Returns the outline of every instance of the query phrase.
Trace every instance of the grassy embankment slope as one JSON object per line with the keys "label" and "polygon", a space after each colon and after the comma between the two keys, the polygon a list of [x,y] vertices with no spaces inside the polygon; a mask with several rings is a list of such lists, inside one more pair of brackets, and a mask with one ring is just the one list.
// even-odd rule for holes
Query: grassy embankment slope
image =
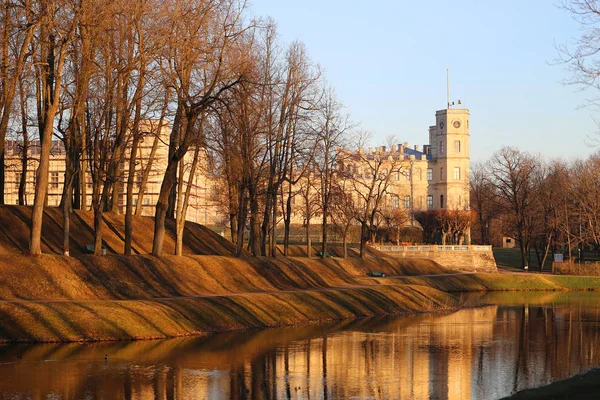
{"label": "grassy embankment slope", "polygon": [[[134,248],[138,255],[128,257],[115,255],[123,249],[122,216],[106,215],[105,241],[110,256],[96,257],[82,254],[85,243],[92,243],[92,214],[79,212],[73,217],[71,258],[60,256],[62,239],[61,215],[58,209],[46,211],[43,236],[46,255],[35,257],[21,255],[27,244],[29,207],[2,206],[0,210],[0,341],[54,341],[121,340],[160,338],[236,330],[298,324],[316,321],[353,318],[373,315],[411,313],[454,308],[461,305],[449,291],[506,290],[562,290],[600,287],[600,280],[584,282],[573,278],[514,275],[456,275],[441,277],[417,277],[413,275],[444,274],[451,272],[428,260],[400,260],[373,253],[366,260],[334,258],[323,260],[294,257],[273,259],[232,256],[233,247],[229,242],[200,225],[187,224],[185,251],[188,255],[181,257],[168,256],[161,259],[149,256],[153,226],[150,218],[135,218]],[[376,279],[366,277],[372,269],[403,277],[398,279]],[[171,222],[165,247],[167,253],[174,249],[174,227]],[[302,249],[296,248],[295,254],[302,255]]]}

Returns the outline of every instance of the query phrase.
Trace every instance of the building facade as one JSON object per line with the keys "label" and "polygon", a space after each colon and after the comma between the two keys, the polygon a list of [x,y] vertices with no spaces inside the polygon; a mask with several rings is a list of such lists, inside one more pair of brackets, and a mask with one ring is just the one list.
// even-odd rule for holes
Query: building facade
{"label": "building facade", "polygon": [[[441,209],[469,210],[469,184],[470,154],[469,113],[467,109],[449,108],[435,112],[436,124],[429,127],[429,143],[422,146],[410,146],[406,143],[394,145],[389,148],[382,146],[375,149],[361,149],[337,165],[351,171],[355,178],[367,180],[372,172],[372,160],[383,160],[377,174],[389,174],[389,185],[386,189],[381,207],[387,210],[404,210],[412,225],[414,221],[412,217],[416,212]],[[134,187],[134,207],[137,207],[142,173],[152,159],[142,203],[142,215],[153,216],[168,158],[169,126],[155,127],[156,121],[146,121],[136,163],[136,175]],[[220,204],[218,189],[224,187],[215,177],[207,154],[201,151],[197,173],[189,180],[189,166],[194,155],[192,149],[183,162],[184,188],[190,180],[191,192],[187,220],[210,226],[221,227],[227,224],[227,209]],[[5,204],[18,204],[18,192],[21,173],[21,152],[19,143],[8,141],[5,152],[6,177],[5,194]],[[56,141],[53,146],[50,167],[48,206],[59,206],[63,187],[66,155],[61,142]],[[32,206],[36,172],[39,156],[39,144],[30,145],[25,192],[25,203]],[[126,195],[125,188],[129,167],[129,157],[126,153],[122,164],[118,193],[120,211],[124,212]],[[86,173],[85,205],[91,205],[92,180]],[[294,215],[292,223],[300,225],[305,223],[303,214],[299,212]],[[315,225],[319,223],[321,217],[318,212],[313,215]],[[293,199],[294,204],[301,205],[303,200]],[[356,184],[351,190],[357,190]]]}
{"label": "building facade", "polygon": [[[138,206],[143,216],[154,216],[162,182],[168,160],[168,146],[171,127],[167,125],[158,128],[158,121],[149,120],[142,123],[140,140],[136,159],[133,195],[134,213]],[[207,172],[211,168],[207,152],[200,150],[196,173],[190,180],[189,174],[195,149],[191,149],[182,162],[183,190],[190,184],[190,200],[186,219],[205,225],[218,225],[222,223],[221,214],[216,194],[217,185]],[[22,171],[22,143],[18,141],[7,141],[5,151],[5,204],[19,205],[19,187]],[[61,201],[66,163],[66,151],[61,141],[54,141],[52,146],[49,171],[48,206],[58,206]],[[40,145],[38,141],[34,141],[29,144],[24,200],[26,205],[33,205],[35,188],[35,177],[39,162]],[[126,201],[126,183],[128,178],[131,146],[127,146],[117,182],[118,207],[121,213],[125,213]],[[89,209],[92,203],[92,178],[89,173],[83,173],[82,178],[86,183],[85,188],[82,187],[82,204]],[[142,177],[146,170],[147,176],[143,196],[139,196],[142,185]],[[88,170],[84,160],[83,170]],[[86,159],[85,153],[82,158]]]}
{"label": "building facade", "polygon": [[[436,124],[429,127],[429,143],[421,147],[417,145],[410,147],[407,143],[394,145],[389,148],[383,146],[373,149],[360,149],[356,156],[344,162],[344,168],[349,169],[360,178],[368,180],[374,172],[385,176],[390,173],[384,207],[403,208],[415,212],[440,209],[459,210],[469,210],[470,139],[469,130],[469,111],[465,109],[456,109],[450,108],[436,112]],[[376,170],[375,162],[380,159],[381,165]]]}

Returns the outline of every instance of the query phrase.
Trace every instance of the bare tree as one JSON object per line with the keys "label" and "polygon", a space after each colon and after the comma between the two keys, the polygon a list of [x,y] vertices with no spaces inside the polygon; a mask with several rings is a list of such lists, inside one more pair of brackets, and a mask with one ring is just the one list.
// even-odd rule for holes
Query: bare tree
{"label": "bare tree", "polygon": [[490,173],[488,168],[488,164],[480,163],[475,163],[471,168],[470,191],[470,207],[475,214],[475,221],[479,231],[479,240],[481,244],[491,244],[491,240],[490,228],[498,216],[498,209],[495,205],[495,193],[494,188],[489,179]]}
{"label": "bare tree", "polygon": [[353,162],[357,169],[357,172],[353,181],[354,191],[357,197],[357,202],[359,210],[356,216],[361,225],[361,232],[360,255],[362,259],[366,254],[366,244],[367,240],[375,241],[377,218],[385,201],[393,191],[392,189],[393,183],[392,177],[398,174],[402,173],[402,161],[398,156],[386,155],[382,150],[384,149],[377,149],[379,150],[372,154],[361,151],[352,154],[349,160]]}
{"label": "bare tree", "polygon": [[0,204],[4,204],[5,182],[4,159],[4,151],[7,132],[14,99],[18,87],[24,88],[21,82],[27,63],[31,58],[32,53],[31,48],[37,31],[42,23],[48,26],[50,15],[44,20],[44,12],[52,7],[46,2],[40,2],[37,12],[33,11],[33,5],[27,2],[6,0],[0,10],[0,15],[2,19],[1,31],[0,72]]}
{"label": "bare tree", "polygon": [[43,21],[39,33],[37,54],[39,58],[38,68],[39,84],[40,91],[38,91],[39,107],[38,116],[40,123],[40,133],[41,147],[40,162],[36,175],[35,196],[32,214],[29,252],[34,255],[41,255],[41,240],[42,220],[48,185],[50,152],[52,145],[55,117],[60,103],[63,73],[66,60],[68,47],[73,38],[75,28],[74,17],[77,9],[70,9],[67,2],[55,1],[45,1],[40,3],[40,15],[43,15]]}
{"label": "bare tree", "polygon": [[343,257],[347,259],[347,246],[348,236],[351,229],[356,222],[357,207],[352,194],[354,187],[352,181],[353,175],[347,171],[342,171],[340,178],[336,180],[332,190],[331,217],[334,224],[342,236],[343,248]]}
{"label": "bare tree", "polygon": [[235,0],[194,1],[184,4],[173,0],[164,2],[165,11],[169,11],[163,32],[166,42],[162,65],[166,84],[175,88],[177,100],[177,110],[173,124],[170,141],[169,159],[156,206],[152,255],[162,256],[165,233],[165,222],[171,193],[176,181],[179,162],[183,159],[191,145],[198,140],[200,115],[227,92],[240,82],[242,74],[243,54],[236,52],[236,40],[243,30],[241,17],[244,5]]}
{"label": "bare tree", "polygon": [[328,219],[330,216],[331,199],[333,192],[334,183],[339,170],[336,166],[342,161],[341,158],[347,154],[342,150],[345,144],[349,142],[349,132],[353,128],[348,115],[342,114],[343,106],[336,98],[335,94],[332,88],[326,88],[322,98],[322,104],[319,110],[319,124],[316,129],[316,141],[315,164],[319,174],[320,182],[319,188],[320,198],[320,206],[322,214],[322,244],[321,257],[326,257],[328,242]]}
{"label": "bare tree", "polygon": [[595,247],[597,251],[600,247],[600,154],[593,154],[588,160],[576,162],[573,166],[571,171],[571,182],[572,184],[570,194],[575,210],[575,218],[571,221],[578,226],[574,229],[577,240],[577,244],[589,244]]}
{"label": "bare tree", "polygon": [[502,211],[506,232],[516,239],[521,251],[522,268],[528,269],[528,255],[534,230],[535,216],[535,183],[534,176],[538,166],[535,159],[527,153],[522,152],[515,148],[509,147],[504,147],[495,153],[490,161],[490,181],[494,188],[497,195],[497,205]]}

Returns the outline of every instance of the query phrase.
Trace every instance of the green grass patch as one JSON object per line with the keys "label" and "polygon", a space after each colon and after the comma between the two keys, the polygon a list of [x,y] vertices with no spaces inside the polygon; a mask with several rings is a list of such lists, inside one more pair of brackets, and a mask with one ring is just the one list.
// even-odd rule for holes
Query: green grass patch
{"label": "green grass patch", "polygon": [[[519,248],[497,248],[498,247],[492,249],[498,268],[501,268],[513,270],[523,270],[522,265],[520,250]],[[540,266],[535,253],[532,249],[528,255],[529,269],[533,271],[540,271]],[[550,271],[552,267],[552,255],[549,253],[544,266],[544,271]]]}
{"label": "green grass patch", "polygon": [[462,275],[427,277],[411,277],[403,278],[402,281],[406,283],[424,285],[436,288],[443,291],[454,292],[489,291],[557,291],[580,290],[600,290],[600,277],[564,276],[543,275],[535,274],[472,274],[470,275]]}

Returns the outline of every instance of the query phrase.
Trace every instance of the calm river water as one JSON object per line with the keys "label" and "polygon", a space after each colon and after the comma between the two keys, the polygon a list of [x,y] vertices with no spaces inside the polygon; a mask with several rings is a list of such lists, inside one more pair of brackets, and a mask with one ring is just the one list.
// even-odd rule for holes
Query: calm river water
{"label": "calm river water", "polygon": [[340,323],[217,335],[207,338],[105,344],[15,345],[0,347],[0,399],[225,399],[229,398],[306,399],[497,399],[525,388],[535,387],[572,376],[599,364],[600,332],[600,293],[516,293],[464,298],[470,304],[493,304],[442,315],[376,318]]}

